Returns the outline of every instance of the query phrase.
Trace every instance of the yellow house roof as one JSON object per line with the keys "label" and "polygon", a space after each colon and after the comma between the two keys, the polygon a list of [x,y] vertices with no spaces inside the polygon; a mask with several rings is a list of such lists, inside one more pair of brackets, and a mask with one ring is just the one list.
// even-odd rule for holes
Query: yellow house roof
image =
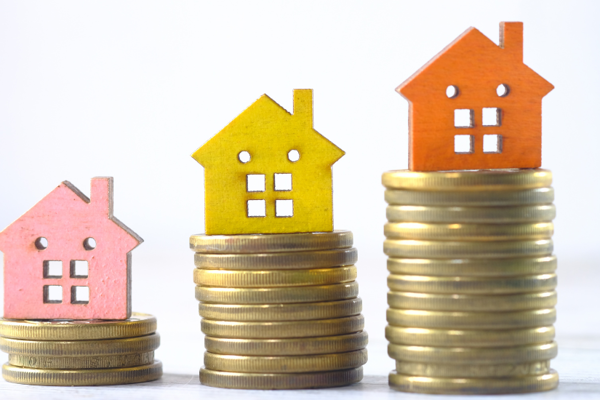
{"label": "yellow house roof", "polygon": [[285,154],[290,150],[300,147],[310,149],[302,154],[304,162],[318,163],[324,166],[331,166],[346,153],[313,129],[312,104],[312,90],[308,89],[294,90],[294,113],[291,114],[265,94],[263,95],[222,130],[194,153],[192,157],[206,168],[223,167],[232,162],[236,162],[238,155],[241,151],[249,151],[252,156],[264,157]]}

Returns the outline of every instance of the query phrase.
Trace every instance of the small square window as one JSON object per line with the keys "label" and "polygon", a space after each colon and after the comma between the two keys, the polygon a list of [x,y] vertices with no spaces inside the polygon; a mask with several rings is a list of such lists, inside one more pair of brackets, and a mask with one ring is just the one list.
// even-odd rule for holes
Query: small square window
{"label": "small square window", "polygon": [[89,287],[85,286],[72,286],[71,289],[71,303],[74,304],[87,304],[89,303],[90,293]]}
{"label": "small square window", "polygon": [[291,191],[292,189],[292,174],[290,173],[275,173],[274,176],[274,190],[277,191]]}
{"label": "small square window", "polygon": [[483,135],[483,153],[502,153],[502,135]]}
{"label": "small square window", "polygon": [[70,263],[70,277],[73,278],[87,278],[89,274],[89,266],[88,261],[82,260],[71,260]]}
{"label": "small square window", "polygon": [[275,203],[275,211],[276,217],[293,217],[293,200],[276,200]]}
{"label": "small square window", "polygon": [[247,216],[250,217],[265,217],[266,215],[266,205],[265,200],[248,200],[247,203]]}
{"label": "small square window", "polygon": [[265,190],[265,175],[263,174],[248,174],[247,177],[247,192],[264,192]]}
{"label": "small square window", "polygon": [[454,109],[454,124],[456,128],[474,128],[474,111],[470,109]]}
{"label": "small square window", "polygon": [[43,302],[47,304],[57,304],[62,303],[63,298],[62,291],[62,286],[56,285],[44,285],[43,288]]}
{"label": "small square window", "polygon": [[454,149],[455,153],[460,154],[468,154],[473,153],[473,141],[474,139],[472,135],[454,135]]}
{"label": "small square window", "polygon": [[51,279],[62,278],[63,275],[62,270],[62,261],[45,260],[43,263],[43,277],[47,279]]}
{"label": "small square window", "polygon": [[501,109],[497,108],[482,108],[482,126],[501,126]]}

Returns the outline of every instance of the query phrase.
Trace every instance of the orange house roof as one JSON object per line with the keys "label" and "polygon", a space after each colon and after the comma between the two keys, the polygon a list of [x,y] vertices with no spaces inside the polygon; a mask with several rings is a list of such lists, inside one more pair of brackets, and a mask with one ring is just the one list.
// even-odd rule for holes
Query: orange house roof
{"label": "orange house roof", "polygon": [[[410,169],[425,171],[459,169],[515,168],[532,168],[541,166],[541,99],[553,89],[553,85],[523,63],[523,24],[519,22],[505,22],[500,24],[500,47],[473,27],[468,29],[396,89],[410,104]],[[481,149],[483,135],[499,135],[504,139],[504,145],[500,152],[484,153]],[[454,135],[470,135],[473,149],[471,153],[457,154],[452,146]],[[455,127],[454,110],[471,110],[472,125],[465,129]],[[495,108],[499,109],[498,125],[492,127],[481,122],[482,108]],[[495,93],[499,84],[506,84],[510,93],[504,98]],[[458,89],[458,94],[450,99],[444,92],[450,85]]]}

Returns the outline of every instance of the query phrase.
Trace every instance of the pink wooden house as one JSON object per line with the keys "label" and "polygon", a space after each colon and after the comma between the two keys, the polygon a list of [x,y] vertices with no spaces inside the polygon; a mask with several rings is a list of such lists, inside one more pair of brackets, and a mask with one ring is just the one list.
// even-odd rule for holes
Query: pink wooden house
{"label": "pink wooden house", "polygon": [[141,243],[142,239],[112,215],[113,178],[93,178],[91,185],[91,200],[66,180],[16,221],[0,233],[0,249],[4,254],[4,317],[12,319],[127,319],[131,314],[131,251]]}

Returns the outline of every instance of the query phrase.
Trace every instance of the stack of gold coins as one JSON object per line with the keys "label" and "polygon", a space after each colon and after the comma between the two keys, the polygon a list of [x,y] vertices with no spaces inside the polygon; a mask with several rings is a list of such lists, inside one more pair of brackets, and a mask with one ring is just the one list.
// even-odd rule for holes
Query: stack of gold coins
{"label": "stack of gold coins", "polygon": [[194,279],[205,342],[204,368],[200,369],[200,381],[205,385],[228,388],[257,389],[295,389],[340,386],[357,382],[362,379],[362,366],[367,360],[367,334],[363,330],[362,301],[358,297],[357,271],[354,265],[357,259],[357,250],[352,247],[353,235],[347,230],[321,233],[213,236],[196,234],[190,238],[191,249],[195,251]]}
{"label": "stack of gold coins", "polygon": [[388,255],[388,304],[386,337],[389,341],[388,353],[396,362],[396,370],[389,375],[389,384],[400,391],[448,394],[487,394],[532,392],[549,390],[558,386],[558,375],[550,366],[550,360],[557,355],[553,324],[556,318],[556,259],[553,255],[552,235],[555,212],[551,172],[542,169],[444,172],[389,171],[383,174],[388,222],[385,226],[384,252]]}
{"label": "stack of gold coins", "polygon": [[159,347],[160,338],[156,330],[157,323],[154,317],[146,314],[134,313],[131,318],[121,321],[89,320],[47,320],[41,321],[0,319],[0,349],[9,354],[9,360],[2,368],[2,376],[9,382],[33,385],[60,386],[77,386],[110,385],[145,382],[162,377],[162,363],[154,358],[154,350]]}

